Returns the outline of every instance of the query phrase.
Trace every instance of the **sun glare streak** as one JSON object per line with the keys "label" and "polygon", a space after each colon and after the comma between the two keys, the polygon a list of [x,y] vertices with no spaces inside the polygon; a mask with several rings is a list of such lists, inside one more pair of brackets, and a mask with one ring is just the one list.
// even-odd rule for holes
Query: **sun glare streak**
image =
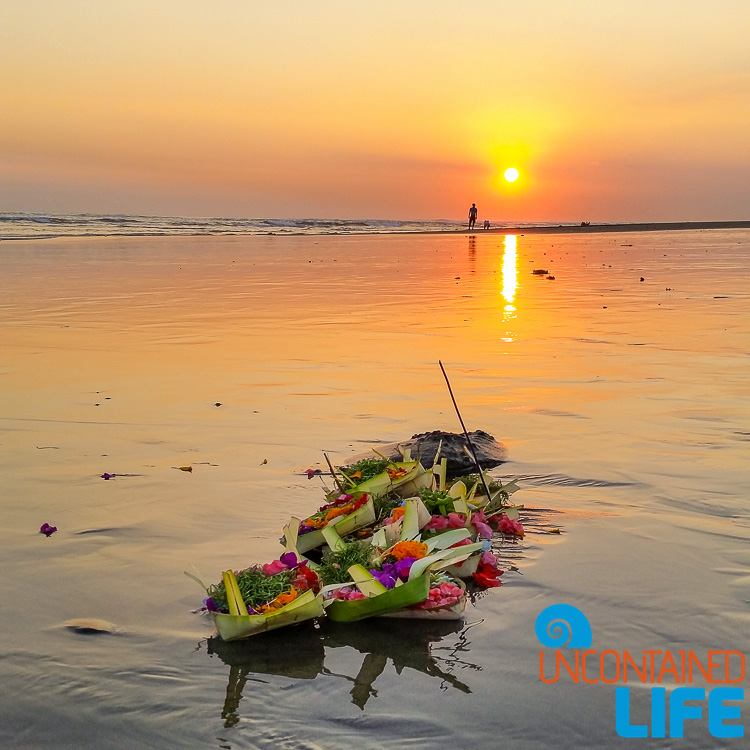
{"label": "sun glare streak", "polygon": [[503,254],[502,277],[502,296],[505,302],[503,310],[503,318],[507,320],[515,317],[516,308],[514,305],[514,301],[517,288],[517,256],[516,245],[517,237],[514,235],[505,235],[505,249]]}

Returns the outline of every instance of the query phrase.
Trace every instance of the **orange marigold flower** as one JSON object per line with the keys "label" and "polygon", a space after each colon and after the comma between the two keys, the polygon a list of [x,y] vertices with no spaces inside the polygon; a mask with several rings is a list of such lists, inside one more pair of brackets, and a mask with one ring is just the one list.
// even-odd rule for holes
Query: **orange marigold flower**
{"label": "orange marigold flower", "polygon": [[391,516],[393,522],[400,520],[404,516],[405,510],[405,506],[399,506],[393,509]]}
{"label": "orange marigold flower", "polygon": [[291,587],[290,591],[286,593],[278,595],[277,597],[266,605],[259,608],[259,611],[264,614],[270,614],[277,611],[293,601],[297,596],[297,590],[293,587]]}
{"label": "orange marigold flower", "polygon": [[297,590],[293,587],[291,587],[290,591],[284,594],[280,594],[274,601],[281,607],[285,606],[293,601],[297,596]]}
{"label": "orange marigold flower", "polygon": [[346,505],[344,506],[336,507],[329,510],[326,514],[324,518],[324,525],[325,525],[334,518],[344,515],[348,515],[352,510],[352,505]]}
{"label": "orange marigold flower", "polygon": [[389,555],[398,561],[408,557],[420,559],[426,556],[428,548],[426,544],[414,541],[402,541],[393,546],[389,552]]}
{"label": "orange marigold flower", "polygon": [[389,467],[386,469],[390,479],[393,480],[403,478],[408,472],[404,467],[394,468]]}

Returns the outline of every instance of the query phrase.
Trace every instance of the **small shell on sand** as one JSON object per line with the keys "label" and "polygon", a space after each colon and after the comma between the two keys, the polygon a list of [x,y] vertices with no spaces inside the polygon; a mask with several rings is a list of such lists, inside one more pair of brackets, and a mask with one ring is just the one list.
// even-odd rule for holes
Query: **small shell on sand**
{"label": "small shell on sand", "polygon": [[112,623],[99,619],[85,618],[67,620],[64,624],[65,627],[79,634],[112,634],[116,631],[116,627]]}

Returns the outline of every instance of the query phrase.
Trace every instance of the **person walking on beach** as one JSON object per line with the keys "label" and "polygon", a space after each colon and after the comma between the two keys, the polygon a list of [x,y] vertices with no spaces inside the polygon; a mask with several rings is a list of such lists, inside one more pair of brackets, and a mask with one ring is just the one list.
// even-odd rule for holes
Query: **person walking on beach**
{"label": "person walking on beach", "polygon": [[469,220],[469,230],[473,229],[475,225],[478,211],[474,202],[469,210],[468,218]]}

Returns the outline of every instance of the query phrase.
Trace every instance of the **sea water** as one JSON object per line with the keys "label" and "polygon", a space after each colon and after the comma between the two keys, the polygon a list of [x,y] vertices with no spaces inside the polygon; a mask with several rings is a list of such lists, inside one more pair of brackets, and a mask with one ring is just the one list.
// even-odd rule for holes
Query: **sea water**
{"label": "sea water", "polygon": [[[568,602],[588,618],[597,652],[734,651],[750,655],[750,515],[748,504],[750,281],[746,268],[750,232],[725,230],[568,236],[278,236],[73,238],[2,243],[3,271],[0,281],[0,450],[2,663],[0,744],[4,747],[375,748],[396,744],[414,747],[600,748],[633,745],[616,732],[616,683],[542,679],[535,621],[549,605]],[[217,582],[222,571],[276,558],[281,528],[293,514],[301,518],[322,504],[323,484],[304,473],[370,448],[430,429],[460,429],[437,362],[444,363],[468,429],[485,429],[508,447],[510,460],[492,473],[505,479],[518,478],[527,536],[493,543],[506,569],[503,586],[473,598],[464,623],[367,622],[344,627],[301,626],[222,648],[206,641],[213,628],[201,613],[202,591],[183,571]],[[701,718],[685,722],[684,738],[649,739],[650,747],[742,747],[710,735],[705,706]],[[635,725],[649,723],[653,684],[630,684],[630,718]],[[104,632],[71,627],[79,617],[105,621]],[[37,532],[42,522],[59,527],[49,539]],[[668,674],[662,684],[670,693],[679,686]]]}
{"label": "sea water", "polygon": [[[447,219],[425,220],[351,219],[304,219],[221,217],[198,217],[192,218],[131,215],[69,214],[19,212],[0,213],[0,240],[29,239],[44,239],[64,237],[235,235],[304,235],[363,234],[405,232],[450,232],[466,229],[466,223]],[[492,222],[493,227],[511,226],[506,222]],[[553,225],[542,222],[534,225],[547,226]]]}

